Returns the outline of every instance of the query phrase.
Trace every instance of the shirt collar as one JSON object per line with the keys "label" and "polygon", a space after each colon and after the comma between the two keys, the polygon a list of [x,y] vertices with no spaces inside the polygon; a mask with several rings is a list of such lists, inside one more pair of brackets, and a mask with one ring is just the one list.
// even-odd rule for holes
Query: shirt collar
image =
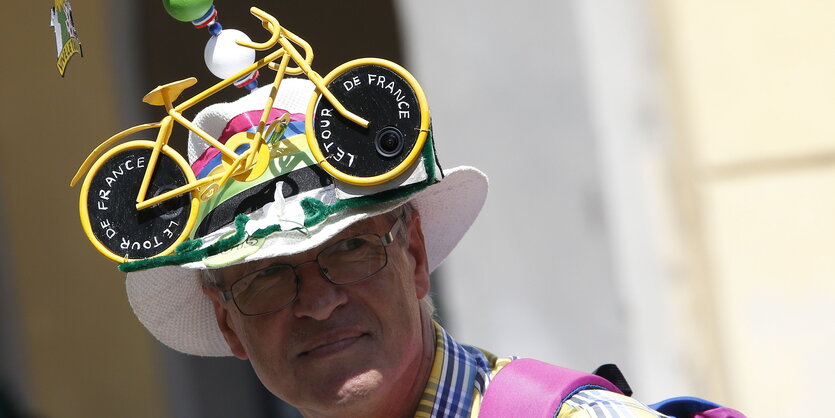
{"label": "shirt collar", "polygon": [[459,344],[435,321],[434,326],[436,336],[435,347],[435,355],[430,375],[414,418],[458,417],[469,416],[473,406],[473,399],[480,399],[491,377],[491,368],[489,359],[483,352],[475,348]]}

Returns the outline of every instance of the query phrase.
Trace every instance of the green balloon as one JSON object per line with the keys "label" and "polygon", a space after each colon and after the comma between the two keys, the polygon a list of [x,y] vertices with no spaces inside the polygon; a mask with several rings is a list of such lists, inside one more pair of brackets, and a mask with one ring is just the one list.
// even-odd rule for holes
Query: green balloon
{"label": "green balloon", "polygon": [[213,4],[213,0],[163,0],[163,5],[170,16],[177,20],[184,22],[189,22],[198,19],[206,14]]}

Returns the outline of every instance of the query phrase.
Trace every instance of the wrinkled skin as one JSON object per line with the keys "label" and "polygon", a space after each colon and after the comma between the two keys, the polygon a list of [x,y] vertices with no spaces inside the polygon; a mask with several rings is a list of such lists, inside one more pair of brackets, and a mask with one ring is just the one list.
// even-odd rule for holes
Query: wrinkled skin
{"label": "wrinkled skin", "polygon": [[[389,262],[384,269],[368,279],[352,285],[336,286],[327,281],[315,263],[307,264],[296,269],[301,281],[298,299],[287,307],[272,314],[254,317],[242,316],[232,301],[222,302],[216,288],[207,287],[203,290],[212,300],[220,329],[235,356],[249,361],[262,383],[275,395],[298,408],[307,417],[326,417],[335,416],[392,417],[413,415],[429,375],[434,353],[434,332],[430,318],[422,311],[419,302],[429,292],[429,273],[419,215],[416,211],[404,230],[388,248]],[[227,288],[235,278],[278,261],[294,265],[314,259],[319,248],[301,254],[229,267],[218,272],[221,287]],[[355,224],[324,245],[367,232],[383,234],[393,225],[390,216],[382,215]]]}

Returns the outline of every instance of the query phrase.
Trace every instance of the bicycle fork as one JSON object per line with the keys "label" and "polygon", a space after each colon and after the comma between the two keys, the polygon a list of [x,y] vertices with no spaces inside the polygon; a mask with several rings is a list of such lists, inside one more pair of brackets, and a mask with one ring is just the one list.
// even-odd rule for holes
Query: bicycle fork
{"label": "bicycle fork", "polygon": [[162,119],[156,141],[147,165],[146,170],[136,200],[136,210],[143,210],[167,200],[192,191],[217,181],[223,175],[208,176],[204,178],[150,198],[146,197],[161,151],[167,144],[173,129],[174,120],[179,122],[220,150],[220,152],[232,158],[239,157],[237,155],[197,126],[192,124],[180,114],[174,110],[169,110],[169,115]]}
{"label": "bicycle fork", "polygon": [[[252,154],[252,149],[248,150],[243,154],[239,155],[182,116],[178,111],[171,109],[168,115],[160,123],[160,129],[141,184],[136,200],[136,210],[143,210],[167,200],[195,190],[200,190],[205,186],[209,186],[199,196],[201,200],[206,200],[212,196],[214,192],[230,178],[239,173],[241,164],[249,161]],[[194,182],[147,199],[148,190],[162,149],[166,146],[171,134],[175,120],[216,148],[225,156],[233,162],[226,172],[208,176]]]}
{"label": "bicycle fork", "polygon": [[[137,209],[140,210],[155,204],[145,200],[150,183],[158,158],[163,146],[167,145],[168,139],[173,129],[173,121],[171,116],[166,116],[161,122],[161,124],[154,147],[147,165],[146,171],[137,197]],[[148,204],[141,207],[143,202]]]}

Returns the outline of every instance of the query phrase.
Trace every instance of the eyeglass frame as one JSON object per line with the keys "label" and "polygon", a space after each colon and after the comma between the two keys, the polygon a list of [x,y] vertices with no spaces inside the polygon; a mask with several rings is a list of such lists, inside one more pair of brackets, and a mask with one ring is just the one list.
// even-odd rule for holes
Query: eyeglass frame
{"label": "eyeglass frame", "polygon": [[[389,259],[387,247],[392,244],[397,236],[405,227],[406,217],[406,213],[400,213],[394,223],[387,233],[382,234],[372,233],[359,234],[339,240],[323,248],[317,253],[315,258],[295,265],[283,263],[275,263],[248,273],[243,275],[236,279],[229,285],[227,289],[223,289],[217,286],[222,302],[232,301],[236,308],[242,315],[252,317],[267,315],[283,309],[292,304],[298,299],[299,291],[300,277],[296,272],[298,268],[304,265],[315,263],[322,274],[329,283],[338,286],[348,285],[358,283],[374,276],[385,268],[388,264]],[[319,264],[319,256],[325,251],[345,241],[366,235],[374,235],[380,238],[386,259],[384,264],[375,272],[365,277],[348,282],[342,283],[337,283],[331,278],[326,269]],[[287,266],[293,271],[295,282],[295,293],[292,299],[286,303],[270,311],[254,314],[245,313],[239,306],[232,293],[232,288],[235,284],[251,275],[276,266]]]}

